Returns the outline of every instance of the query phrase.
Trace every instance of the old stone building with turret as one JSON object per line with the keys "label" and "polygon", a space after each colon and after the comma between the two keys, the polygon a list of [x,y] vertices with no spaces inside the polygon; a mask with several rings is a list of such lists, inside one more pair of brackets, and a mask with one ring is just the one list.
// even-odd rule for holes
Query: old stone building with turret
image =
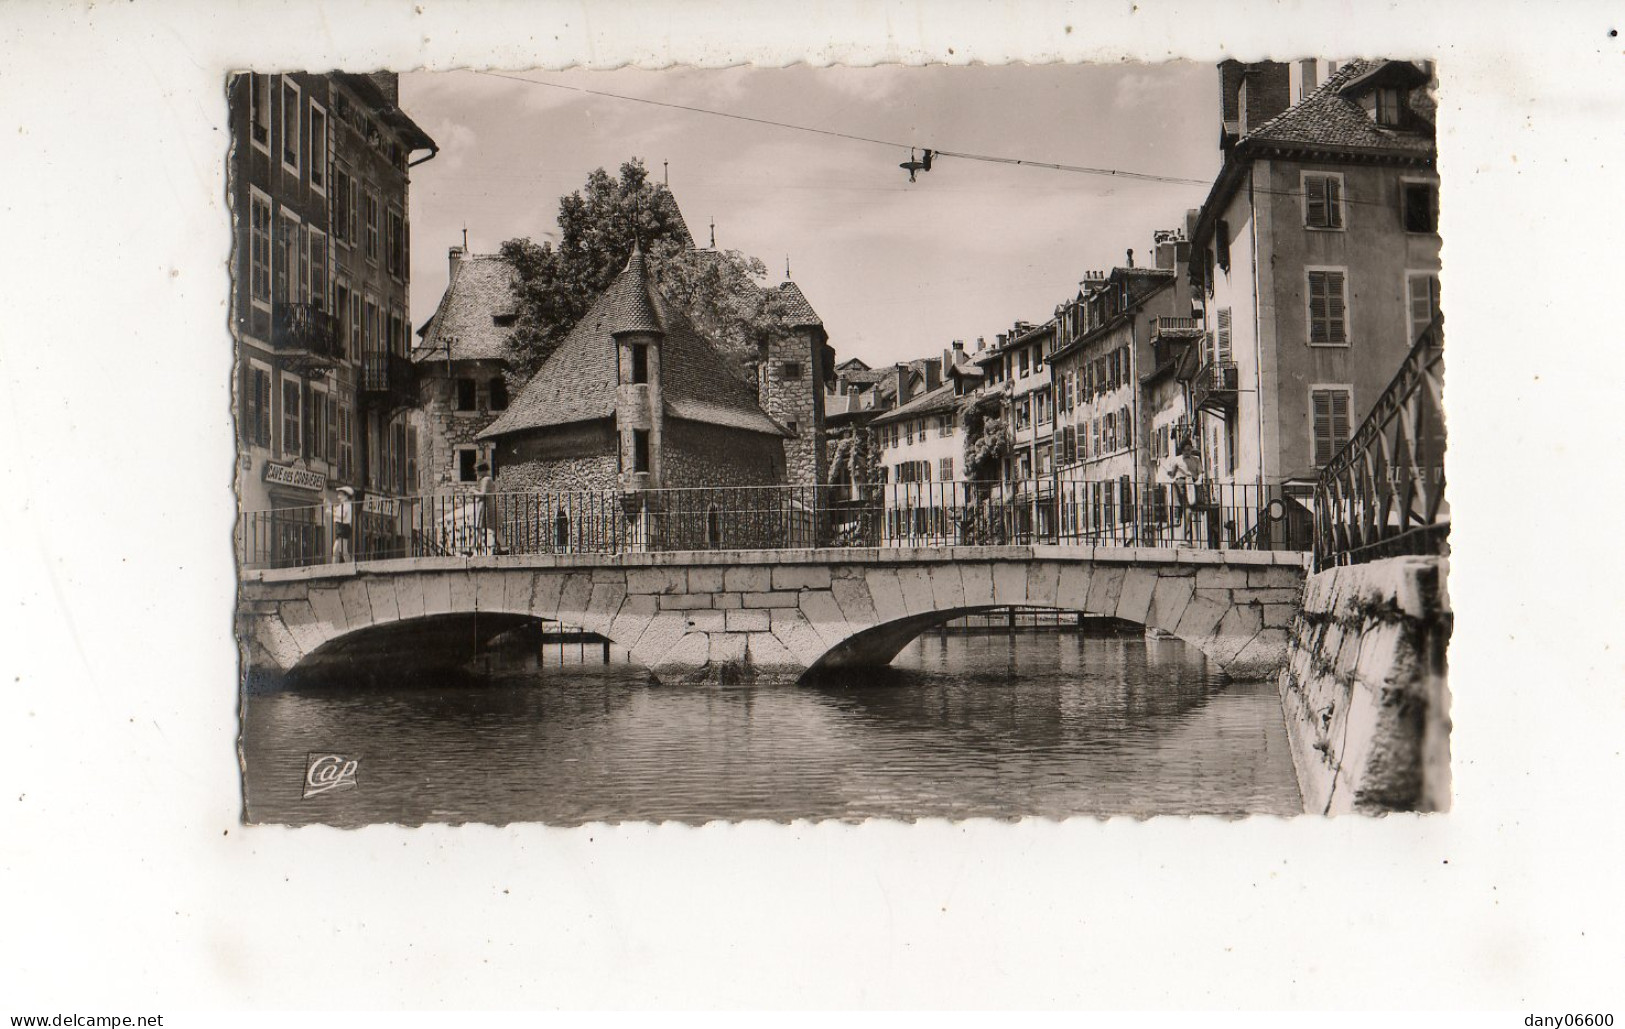
{"label": "old stone building with turret", "polygon": [[714,344],[702,337],[654,286],[644,254],[635,248],[623,270],[505,412],[478,436],[494,445],[496,479],[500,490],[652,490],[665,488],[780,485],[787,481],[784,443],[790,431],[762,409],[756,389],[731,369]]}

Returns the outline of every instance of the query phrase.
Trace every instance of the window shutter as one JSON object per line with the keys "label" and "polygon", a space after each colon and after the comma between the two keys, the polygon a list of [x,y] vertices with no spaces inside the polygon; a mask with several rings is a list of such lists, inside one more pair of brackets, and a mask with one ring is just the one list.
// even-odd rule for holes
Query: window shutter
{"label": "window shutter", "polygon": [[1341,211],[1340,180],[1328,175],[1324,180],[1326,193],[1326,225],[1331,228],[1342,228]]}
{"label": "window shutter", "polygon": [[1306,194],[1306,225],[1317,228],[1326,226],[1326,202],[1325,187],[1326,179],[1319,177],[1308,177],[1305,184]]}
{"label": "window shutter", "polygon": [[1221,362],[1228,362],[1232,359],[1231,328],[1232,317],[1230,308],[1223,308],[1217,312],[1217,360]]}
{"label": "window shutter", "polygon": [[308,383],[301,385],[301,442],[300,453],[307,459],[317,456],[318,441],[312,440],[313,420],[313,414],[312,407],[316,397],[309,388]]}
{"label": "window shutter", "polygon": [[1340,272],[1326,273],[1326,299],[1328,315],[1328,334],[1331,342],[1344,342],[1347,338],[1345,326],[1344,287],[1344,275]]}
{"label": "window shutter", "polygon": [[1350,395],[1346,390],[1330,391],[1331,432],[1333,451],[1328,460],[1349,441],[1351,433]]}
{"label": "window shutter", "polygon": [[1313,446],[1314,462],[1316,466],[1324,466],[1329,462],[1334,449],[1332,425],[1332,393],[1328,391],[1315,391],[1312,395],[1313,419]]}
{"label": "window shutter", "polygon": [[258,381],[258,441],[261,446],[269,448],[271,444],[271,383],[269,373],[256,370],[255,375]]}

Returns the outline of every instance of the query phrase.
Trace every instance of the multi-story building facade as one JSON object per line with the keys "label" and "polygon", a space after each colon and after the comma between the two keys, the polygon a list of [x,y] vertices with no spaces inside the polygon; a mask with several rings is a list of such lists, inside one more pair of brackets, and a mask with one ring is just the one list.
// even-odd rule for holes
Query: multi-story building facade
{"label": "multi-story building facade", "polygon": [[1184,242],[1171,234],[1160,234],[1155,251],[1157,268],[1119,267],[1089,276],[1078,299],[1064,306],[1057,319],[1066,340],[1053,354],[1051,371],[1062,411],[1055,430],[1062,532],[1068,536],[1106,533],[1123,540],[1120,523],[1133,515],[1140,496],[1139,485],[1155,480],[1160,438],[1153,428],[1159,416],[1163,422],[1180,409],[1181,389],[1164,390],[1154,408],[1142,380],[1157,370],[1159,362],[1154,343],[1164,323],[1180,317],[1194,325],[1188,288],[1180,273],[1178,253]]}
{"label": "multi-story building facade", "polygon": [[1003,464],[1003,481],[1015,487],[1005,491],[1010,503],[1013,532],[1023,539],[1035,534],[1047,538],[1053,535],[1056,516],[1053,493],[1053,439],[1055,396],[1047,362],[1056,344],[1058,323],[1054,319],[1038,325],[1018,320],[1008,333],[1000,333],[994,346],[979,352],[975,360],[983,370],[986,387],[1004,393],[1003,411],[1010,440],[1010,454]]}
{"label": "multi-story building facade", "polygon": [[[954,512],[963,504],[964,453],[965,439],[960,416],[962,404],[981,388],[984,371],[966,356],[961,340],[939,360],[929,358],[931,370],[944,369],[945,381],[874,417],[869,423],[879,454],[884,498],[880,536],[885,541],[943,540],[952,536]],[[900,372],[910,366],[899,365]]]}
{"label": "multi-story building facade", "polygon": [[[1224,165],[1193,226],[1191,276],[1201,290],[1205,333],[1202,359],[1188,376],[1207,473],[1216,482],[1249,483],[1305,494],[1317,473],[1349,438],[1438,310],[1437,177],[1430,67],[1402,61],[1361,60],[1344,63],[1317,85],[1324,63],[1222,65]],[[1295,85],[1302,99],[1288,103]]]}
{"label": "multi-story building facade", "polygon": [[336,500],[338,487],[351,486],[359,496],[414,492],[416,443],[406,412],[416,401],[409,354],[408,168],[434,155],[436,145],[400,108],[394,74],[238,74],[230,86],[230,188],[236,226],[232,308],[240,452],[237,479],[241,509],[280,511],[270,548],[323,550],[329,545],[316,506]]}
{"label": "multi-story building facade", "polygon": [[986,383],[991,387],[1008,383],[1008,425],[1011,435],[1011,453],[1004,470],[1004,478],[1013,482],[1049,478],[1053,467],[1052,441],[1054,420],[1054,394],[1047,363],[1056,343],[1056,323],[1052,320],[1039,325],[1017,321],[1009,333],[999,334],[996,345],[977,354],[976,361],[984,370]]}

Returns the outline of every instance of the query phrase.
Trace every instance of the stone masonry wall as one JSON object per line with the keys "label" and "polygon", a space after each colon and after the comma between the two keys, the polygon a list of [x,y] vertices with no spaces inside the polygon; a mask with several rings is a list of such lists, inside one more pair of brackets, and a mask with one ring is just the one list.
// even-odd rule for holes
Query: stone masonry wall
{"label": "stone masonry wall", "polygon": [[667,488],[780,485],[785,481],[781,473],[782,463],[776,438],[758,433],[668,418],[664,427],[662,485]]}
{"label": "stone masonry wall", "polygon": [[1445,677],[1445,654],[1452,618],[1445,583],[1448,563],[1444,558],[1402,557],[1322,571],[1306,578],[1302,613],[1293,621],[1287,663],[1278,680],[1292,751],[1307,809],[1312,812],[1440,811],[1449,809],[1449,695]]}
{"label": "stone masonry wall", "polygon": [[[782,442],[786,482],[798,485],[815,485],[827,482],[827,457],[823,448],[824,425],[822,386],[822,370],[818,359],[821,349],[803,328],[787,339],[773,341],[769,346],[767,359],[760,372],[762,376],[759,392],[763,408],[773,418],[788,427],[791,422],[796,423],[796,435]],[[800,375],[788,378],[783,373],[786,361],[799,365]]]}
{"label": "stone masonry wall", "polygon": [[[501,375],[502,364],[492,361],[458,361],[448,376],[445,363],[426,362],[420,365],[421,433],[419,444],[419,462],[423,493],[474,492],[478,482],[460,483],[457,453],[458,446],[485,446],[475,437],[493,422],[501,412],[490,410],[489,382]],[[477,409],[473,411],[456,411],[458,377],[473,378],[477,384]]]}

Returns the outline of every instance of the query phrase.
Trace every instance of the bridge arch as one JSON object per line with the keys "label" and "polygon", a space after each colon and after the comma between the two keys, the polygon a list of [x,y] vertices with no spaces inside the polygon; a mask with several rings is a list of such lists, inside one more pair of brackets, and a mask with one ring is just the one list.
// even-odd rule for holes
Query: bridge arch
{"label": "bridge arch", "polygon": [[565,623],[610,639],[664,683],[697,682],[723,685],[798,680],[809,669],[884,664],[919,633],[964,614],[1010,606],[1072,610],[1162,629],[1196,647],[1229,674],[1248,677],[1272,673],[1282,658],[1303,575],[1302,555],[1246,551],[1213,552],[1061,546],[1030,546],[577,555],[418,559],[326,568],[244,573],[240,628],[249,667],[284,673],[327,645],[362,630],[445,615],[513,616]]}

